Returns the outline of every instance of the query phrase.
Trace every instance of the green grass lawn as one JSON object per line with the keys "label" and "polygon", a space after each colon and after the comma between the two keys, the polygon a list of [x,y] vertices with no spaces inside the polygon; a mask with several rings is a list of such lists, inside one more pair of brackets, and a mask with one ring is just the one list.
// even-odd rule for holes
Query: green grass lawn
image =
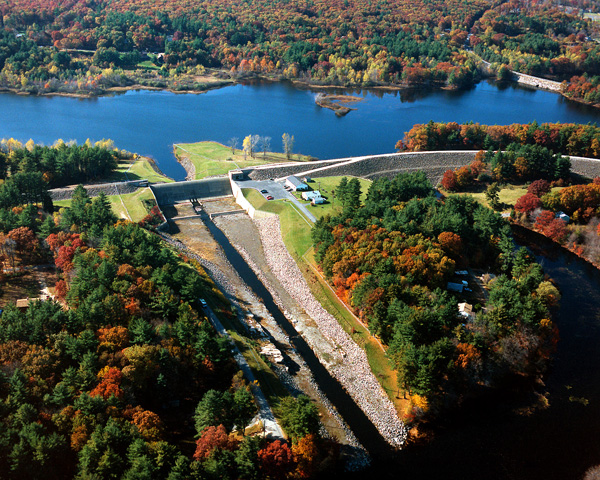
{"label": "green grass lawn", "polygon": [[[195,179],[200,179],[214,175],[224,175],[230,170],[238,168],[245,168],[251,166],[288,161],[284,153],[267,152],[265,156],[262,152],[256,152],[254,159],[249,156],[245,159],[243,151],[238,149],[233,154],[230,148],[217,142],[207,141],[189,144],[179,144],[175,145],[175,155],[179,158],[188,157],[195,167],[196,171]],[[293,154],[290,161],[308,161],[311,157],[297,154]]]}
{"label": "green grass lawn", "polygon": [[[149,200],[154,198],[149,188],[144,188],[130,194],[124,194],[120,196],[116,195],[107,196],[113,211],[118,218],[131,218],[131,221],[138,222],[144,218],[148,213],[142,202],[144,200]],[[53,202],[56,207],[70,207],[71,203],[71,200],[61,200]]]}
{"label": "green grass lawn", "polygon": [[[505,209],[509,211],[520,197],[527,193],[527,189],[528,185],[521,185],[523,184],[515,185],[508,184],[502,186],[499,195],[499,200],[502,204],[510,206]],[[472,193],[470,192],[460,194],[465,195],[470,195],[483,205],[489,207],[488,203],[485,196],[485,191]],[[551,190],[554,192],[562,190],[562,187],[555,187]]]}
{"label": "green grass lawn", "polygon": [[[299,200],[307,205],[310,211],[315,217],[319,218],[328,214],[336,214],[341,212],[342,206],[340,200],[335,198],[334,192],[343,176],[334,176],[332,177],[317,177],[313,178],[309,185],[313,190],[319,190],[323,196],[327,198],[326,203],[313,206],[309,206],[310,202],[302,200],[300,192],[295,195]],[[364,202],[369,188],[372,182],[369,180],[358,178],[361,185],[361,202]],[[349,176],[345,177],[349,179],[353,177]]]}
{"label": "green grass lawn", "polygon": [[156,183],[173,182],[174,180],[158,172],[153,168],[151,163],[153,160],[146,158],[148,157],[138,157],[134,160],[120,162],[117,168],[110,177],[107,177],[106,181],[121,181],[146,179],[152,183]]}

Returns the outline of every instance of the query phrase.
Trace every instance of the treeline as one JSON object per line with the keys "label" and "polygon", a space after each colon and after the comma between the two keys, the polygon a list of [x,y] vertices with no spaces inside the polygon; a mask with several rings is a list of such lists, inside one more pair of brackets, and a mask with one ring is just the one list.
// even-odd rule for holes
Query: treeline
{"label": "treeline", "polygon": [[581,75],[585,72],[591,75],[600,75],[600,64],[598,60],[598,46],[589,38],[599,30],[591,21],[581,18],[576,10],[570,15],[563,9],[544,3],[533,4],[522,1],[512,1],[497,6],[487,11],[474,25],[470,42],[475,52],[490,63],[507,66],[512,70],[536,76],[550,77],[559,80],[570,80],[573,75]]}
{"label": "treeline", "polygon": [[224,67],[239,75],[256,72],[342,84],[365,85],[384,83],[427,84],[460,86],[470,84],[478,77],[475,63],[460,52],[472,24],[488,7],[488,2],[481,0],[466,3],[457,1],[411,2],[397,1],[375,6],[365,1],[349,2],[345,0],[282,3],[257,0],[241,4],[229,1],[206,0],[195,5],[176,1],[162,2],[161,7],[137,0],[116,3],[101,1],[92,5],[82,1],[49,4],[38,0],[11,0],[5,11],[4,26],[7,30],[0,42],[7,45],[4,58],[0,58],[0,84],[41,93],[55,90],[99,92],[112,85],[132,83],[132,75],[115,69],[133,69],[141,60],[152,60],[160,71],[135,75],[135,80],[145,84],[160,83],[175,87],[171,80],[180,74],[200,72],[203,67]]}
{"label": "treeline", "polygon": [[[312,233],[317,259],[325,275],[337,289],[337,293],[388,347],[388,353],[398,374],[399,388],[426,398],[433,407],[451,403],[482,385],[494,385],[512,375],[536,375],[542,369],[552,344],[553,328],[548,309],[558,298],[558,292],[544,277],[542,269],[524,249],[515,252],[508,227],[500,216],[469,197],[453,196],[438,201],[424,173],[399,174],[394,180],[378,179],[372,183],[363,206],[349,200],[340,215],[324,217],[316,223]],[[473,316],[460,316],[457,305],[461,298],[445,289],[457,270],[468,266],[484,268],[499,275],[488,283],[489,299],[484,307],[475,304]]]}
{"label": "treeline", "polygon": [[515,143],[511,143],[503,150],[496,151],[492,150],[478,152],[473,162],[469,165],[446,171],[443,176],[440,183],[443,188],[450,192],[465,191],[478,184],[483,185],[493,182],[502,183],[509,183],[542,180],[563,184],[570,179],[571,170],[571,162],[569,158],[538,145],[522,145]]}
{"label": "treeline", "polygon": [[101,141],[94,144],[90,142],[80,145],[58,141],[52,146],[42,146],[29,141],[25,146],[13,139],[0,141],[0,180],[8,181],[12,177],[21,174],[39,173],[50,189],[72,184],[85,183],[110,175],[117,166],[117,160],[123,158],[125,154],[115,149],[112,141]]}
{"label": "treeline", "polygon": [[[281,422],[293,443],[243,435],[257,411],[253,396],[231,356],[229,343],[217,334],[198,304],[199,297],[217,297],[214,285],[198,263],[175,254],[158,237],[130,222],[117,220],[104,196],[91,200],[82,186],[76,189],[71,206],[52,217],[48,236],[22,226],[5,236],[0,235],[0,275],[4,275],[4,263],[12,267],[7,277],[36,261],[51,257],[60,273],[53,300],[32,301],[24,312],[13,305],[4,306],[0,316],[0,465],[1,478],[196,478],[307,478],[323,465],[335,464],[337,447],[319,437],[320,424],[317,409],[307,397],[285,398],[280,406]],[[231,311],[222,305],[219,309],[223,315],[231,315]]]}
{"label": "treeline", "polygon": [[553,152],[569,155],[600,158],[600,128],[595,125],[587,125],[567,123],[545,123],[539,124],[535,121],[527,124],[497,125],[482,125],[471,122],[464,124],[453,122],[446,123],[430,121],[426,124],[415,124],[396,145],[396,149],[412,151],[439,150],[505,150],[510,144],[531,145],[537,145]]}

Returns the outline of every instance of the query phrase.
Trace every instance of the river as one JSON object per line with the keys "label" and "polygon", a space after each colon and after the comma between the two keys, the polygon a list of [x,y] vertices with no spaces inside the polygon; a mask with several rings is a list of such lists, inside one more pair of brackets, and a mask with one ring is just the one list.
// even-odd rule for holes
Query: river
{"label": "river", "polygon": [[256,82],[249,84],[240,84],[199,94],[176,94],[164,91],[133,90],[122,93],[96,98],[44,97],[0,94],[0,138],[12,137],[24,142],[31,138],[37,143],[52,144],[59,138],[80,142],[111,138],[119,148],[153,157],[166,175],[183,181],[185,173],[172,154],[173,144],[210,140],[226,143],[233,137],[243,138],[251,133],[271,137],[272,149],[282,151],[281,136],[286,132],[296,137],[294,151],[325,159],[393,152],[396,142],[416,123],[435,121],[476,122],[486,124],[526,123],[535,120],[539,122],[597,122],[600,118],[600,110],[567,100],[558,94],[511,85],[500,88],[485,80],[467,91],[416,91],[408,92],[360,91],[352,94],[362,96],[364,100],[352,105],[356,110],[341,118],[314,103],[316,91],[298,89],[287,83]]}

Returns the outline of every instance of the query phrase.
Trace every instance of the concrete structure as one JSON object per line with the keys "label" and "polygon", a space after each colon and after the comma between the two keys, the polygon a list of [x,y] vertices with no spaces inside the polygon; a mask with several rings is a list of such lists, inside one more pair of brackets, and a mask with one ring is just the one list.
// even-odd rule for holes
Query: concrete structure
{"label": "concrete structure", "polygon": [[244,172],[241,170],[234,170],[229,172],[230,179],[235,181],[236,180],[241,181],[239,180],[244,180]]}
{"label": "concrete structure", "polygon": [[290,188],[294,191],[307,191],[309,187],[297,177],[293,175],[291,175],[286,178],[285,185]]}
{"label": "concrete structure", "polygon": [[200,199],[205,198],[229,196],[233,195],[229,178],[225,177],[217,177],[208,179],[160,184],[150,186],[159,205],[171,205],[177,203],[185,202],[191,199]]}

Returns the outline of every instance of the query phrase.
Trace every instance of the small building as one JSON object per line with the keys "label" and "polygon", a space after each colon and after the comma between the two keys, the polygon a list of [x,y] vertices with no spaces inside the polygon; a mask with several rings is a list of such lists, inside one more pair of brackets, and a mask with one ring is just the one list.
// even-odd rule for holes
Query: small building
{"label": "small building", "polygon": [[458,304],[459,314],[464,317],[470,320],[474,319],[475,318],[475,314],[473,312],[473,307],[472,305],[465,302]]}
{"label": "small building", "polygon": [[294,191],[307,191],[309,188],[307,184],[303,182],[297,177],[292,175],[286,178],[285,185],[290,188]]}
{"label": "small building", "polygon": [[568,224],[570,220],[570,217],[565,213],[561,211],[560,211],[556,213],[555,218],[561,219],[562,220],[566,223]]}
{"label": "small building", "polygon": [[304,200],[311,201],[315,198],[317,197],[321,197],[321,195],[319,191],[318,190],[315,190],[311,191],[307,191],[302,193],[301,195]]}
{"label": "small building", "polygon": [[447,290],[450,291],[454,292],[461,293],[463,292],[464,286],[462,283],[458,283],[448,282],[447,285]]}
{"label": "small building", "polygon": [[312,182],[312,181],[311,177],[305,176],[307,177],[303,177],[303,181],[306,183],[308,183]]}
{"label": "small building", "polygon": [[241,170],[234,170],[230,171],[230,178],[235,181],[242,181],[244,178],[244,172]]}
{"label": "small building", "polygon": [[311,202],[312,205],[322,204],[325,203],[325,198],[319,195],[319,196],[314,197]]}

